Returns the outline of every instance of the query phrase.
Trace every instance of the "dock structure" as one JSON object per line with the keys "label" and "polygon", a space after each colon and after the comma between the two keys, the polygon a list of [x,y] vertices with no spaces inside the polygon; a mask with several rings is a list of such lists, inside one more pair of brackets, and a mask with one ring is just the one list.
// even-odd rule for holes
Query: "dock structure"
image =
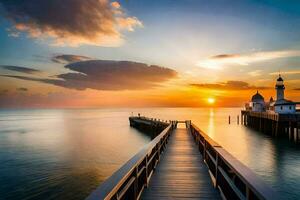
{"label": "dock structure", "polygon": [[[147,145],[127,162],[109,178],[104,182],[92,193],[87,198],[87,200],[97,200],[101,199],[112,200],[127,199],[129,200],[142,199],[148,200],[153,199],[227,199],[233,200],[237,199],[244,200],[275,200],[277,196],[275,192],[263,182],[248,168],[236,159],[218,144],[188,120],[186,121],[169,121],[166,128],[160,133]],[[130,117],[130,125],[140,127],[140,123],[145,123],[149,124],[149,120],[158,121],[147,118],[135,117]],[[177,123],[184,123],[186,128],[177,128]],[[161,122],[162,127],[167,122]]]}
{"label": "dock structure", "polygon": [[130,126],[135,128],[151,136],[152,140],[154,138],[164,130],[169,124],[169,122],[167,121],[162,120],[154,118],[149,118],[141,116],[135,117],[134,116],[129,118]]}
{"label": "dock structure", "polygon": [[296,140],[300,140],[300,113],[290,114],[283,114],[267,112],[257,112],[245,110],[241,110],[241,121],[244,125],[255,129],[261,132],[262,132],[273,135],[273,136],[288,135],[291,139],[291,137],[295,139]]}
{"label": "dock structure", "polygon": [[146,200],[163,199],[180,199],[184,198],[193,199],[221,199],[221,197],[217,190],[213,186],[206,166],[203,164],[201,156],[191,134],[188,133],[186,128],[181,128],[179,129],[175,129],[169,140],[168,146],[161,158],[160,162],[155,171],[147,189],[145,189],[141,197]]}

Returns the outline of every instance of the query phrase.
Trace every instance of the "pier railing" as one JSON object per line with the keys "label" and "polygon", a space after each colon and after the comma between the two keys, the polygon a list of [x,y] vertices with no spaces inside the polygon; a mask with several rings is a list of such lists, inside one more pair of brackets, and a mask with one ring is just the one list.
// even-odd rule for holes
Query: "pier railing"
{"label": "pier railing", "polygon": [[192,134],[203,157],[204,161],[207,165],[215,187],[217,187],[220,191],[222,196],[226,199],[256,200],[275,200],[276,196],[275,192],[261,180],[247,167],[235,158],[196,126],[189,121],[186,122],[186,123]]}
{"label": "pier railing", "polygon": [[154,170],[160,158],[160,154],[162,153],[165,148],[172,130],[176,126],[176,122],[171,122],[160,134],[133,157],[118,170],[108,179],[97,188],[87,199],[88,200],[111,199],[115,200],[124,199],[139,199],[140,196],[143,190],[148,184]]}
{"label": "pier railing", "polygon": [[129,117],[129,119],[140,120],[144,122],[142,123],[148,122],[153,123],[157,123],[168,124],[172,121],[168,120],[164,120],[156,118],[151,118],[143,116],[133,116]]}

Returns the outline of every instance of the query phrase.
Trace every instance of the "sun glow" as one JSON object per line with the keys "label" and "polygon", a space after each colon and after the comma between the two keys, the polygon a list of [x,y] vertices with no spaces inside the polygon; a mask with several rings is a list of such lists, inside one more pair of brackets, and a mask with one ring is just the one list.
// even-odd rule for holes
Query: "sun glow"
{"label": "sun glow", "polygon": [[208,98],[207,101],[209,104],[214,104],[215,103],[215,99],[213,98]]}

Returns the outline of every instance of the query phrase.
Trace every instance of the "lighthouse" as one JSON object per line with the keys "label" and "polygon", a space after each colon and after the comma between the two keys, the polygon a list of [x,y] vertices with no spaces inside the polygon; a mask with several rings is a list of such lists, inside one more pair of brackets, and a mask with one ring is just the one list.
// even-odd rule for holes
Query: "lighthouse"
{"label": "lighthouse", "polygon": [[285,87],[283,81],[283,80],[280,74],[279,75],[279,76],[277,80],[275,88],[277,93],[277,99],[276,99],[277,101],[282,100],[284,100],[284,93]]}
{"label": "lighthouse", "polygon": [[296,111],[296,103],[295,103],[292,101],[288,100],[284,98],[284,93],[285,87],[283,81],[283,80],[280,74],[276,82],[276,86],[275,87],[277,95],[277,98],[274,105],[274,109],[276,113],[283,114],[288,114],[295,113]]}

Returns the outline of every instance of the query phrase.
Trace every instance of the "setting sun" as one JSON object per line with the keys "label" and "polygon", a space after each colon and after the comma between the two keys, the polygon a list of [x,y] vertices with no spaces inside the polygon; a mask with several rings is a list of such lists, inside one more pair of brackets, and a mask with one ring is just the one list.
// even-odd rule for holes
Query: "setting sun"
{"label": "setting sun", "polygon": [[209,104],[214,104],[215,103],[215,99],[213,98],[208,98],[207,100]]}

